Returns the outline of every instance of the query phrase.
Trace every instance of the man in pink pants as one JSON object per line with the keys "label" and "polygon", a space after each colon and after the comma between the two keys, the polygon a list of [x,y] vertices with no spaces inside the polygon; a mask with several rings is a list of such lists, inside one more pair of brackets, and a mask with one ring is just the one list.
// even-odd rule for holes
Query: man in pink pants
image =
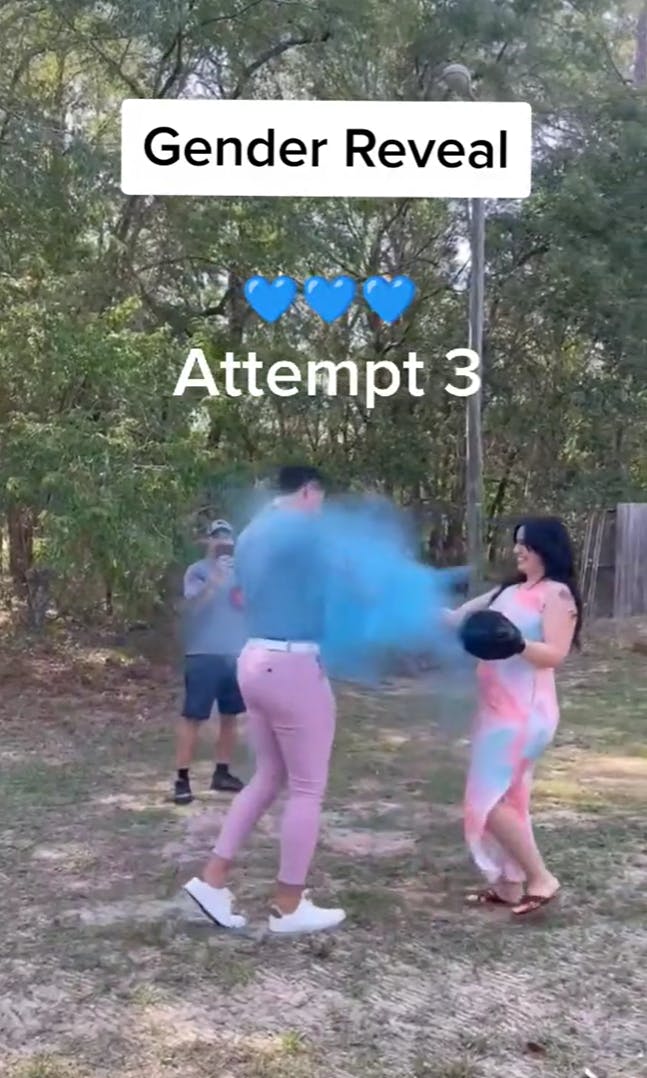
{"label": "man in pink pants", "polygon": [[230,865],[258,821],[287,786],[287,799],[281,826],[279,871],[269,918],[270,931],[279,934],[314,932],[335,927],[345,919],[344,910],[316,907],[305,891],[306,879],[318,841],[322,800],[325,793],[335,730],[335,700],[319,658],[319,643],[323,634],[326,566],[316,517],[324,498],[322,479],[315,467],[291,466],[282,469],[279,478],[280,495],[271,507],[260,514],[240,536],[235,555],[236,577],[242,593],[249,639],[238,661],[238,680],[247,707],[249,735],[257,758],[254,777],[231,805],[211,858],[199,878],[191,879],[184,888],[210,919],[224,928],[242,928],[246,919],[233,911],[233,897],[227,885]]}

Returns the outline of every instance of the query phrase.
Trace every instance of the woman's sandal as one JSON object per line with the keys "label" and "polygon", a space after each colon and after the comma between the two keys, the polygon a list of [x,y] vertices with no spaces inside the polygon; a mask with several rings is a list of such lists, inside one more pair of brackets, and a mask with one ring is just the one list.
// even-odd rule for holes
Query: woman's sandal
{"label": "woman's sandal", "polygon": [[546,907],[547,905],[557,899],[561,889],[559,889],[549,896],[542,896],[526,894],[521,901],[513,906],[512,911],[513,916],[519,917],[526,916]]}
{"label": "woman's sandal", "polygon": [[514,904],[500,897],[494,889],[488,888],[469,894],[466,900],[469,905],[478,906],[488,906],[492,905],[497,906],[512,906]]}

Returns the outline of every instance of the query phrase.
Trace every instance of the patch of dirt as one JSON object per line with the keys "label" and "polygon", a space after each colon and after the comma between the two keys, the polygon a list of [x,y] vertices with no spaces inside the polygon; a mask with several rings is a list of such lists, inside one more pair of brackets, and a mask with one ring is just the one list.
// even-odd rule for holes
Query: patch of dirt
{"label": "patch of dirt", "polygon": [[323,831],[322,838],[327,847],[336,853],[346,854],[350,856],[371,857],[386,857],[415,852],[415,837],[402,832],[346,830],[332,830],[328,828]]}
{"label": "patch of dirt", "polygon": [[[183,825],[181,837],[161,847],[161,855],[163,859],[181,865],[185,865],[206,860],[217,839],[226,811],[226,804],[215,808],[209,807],[205,812],[204,807],[194,803],[189,810],[190,814]],[[277,818],[281,810],[280,804],[260,820],[255,830],[255,835],[273,838],[277,833]]]}
{"label": "patch of dirt", "polygon": [[633,618],[621,619],[598,619],[591,622],[586,625],[584,634],[587,651],[593,652],[610,647],[622,650],[636,650],[640,652],[647,647],[647,617],[639,616]]}
{"label": "patch of dirt", "polygon": [[168,923],[179,919],[204,923],[204,917],[194,903],[188,897],[181,894],[166,900],[142,900],[136,897],[94,906],[87,906],[69,915],[84,925],[94,927],[114,926],[120,923],[134,923],[141,922],[145,924]]}
{"label": "patch of dirt", "polygon": [[621,757],[611,755],[593,757],[589,756],[579,764],[577,769],[582,776],[591,776],[598,779],[604,779],[626,781],[640,781],[646,784],[646,794],[647,792],[647,758]]}

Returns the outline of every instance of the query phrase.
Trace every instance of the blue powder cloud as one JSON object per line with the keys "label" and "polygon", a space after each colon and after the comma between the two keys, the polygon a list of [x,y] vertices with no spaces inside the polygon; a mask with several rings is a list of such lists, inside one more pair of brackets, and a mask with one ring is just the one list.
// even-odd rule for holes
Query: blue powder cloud
{"label": "blue powder cloud", "polygon": [[364,498],[345,503],[328,501],[315,522],[327,569],[324,585],[326,620],[322,656],[327,668],[334,677],[374,684],[379,678],[381,662],[386,652],[407,654],[431,652],[438,661],[455,663],[464,659],[455,634],[443,621],[443,608],[456,605],[455,588],[465,578],[466,570],[438,570],[421,563],[416,556],[406,519],[390,503]]}

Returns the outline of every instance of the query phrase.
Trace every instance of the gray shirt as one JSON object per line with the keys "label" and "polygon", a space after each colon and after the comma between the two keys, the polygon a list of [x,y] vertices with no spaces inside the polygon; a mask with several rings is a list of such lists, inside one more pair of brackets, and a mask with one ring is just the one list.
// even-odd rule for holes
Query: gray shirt
{"label": "gray shirt", "polygon": [[[230,596],[234,581],[231,560],[225,557],[217,560],[203,559],[193,564],[187,569],[184,579],[184,638],[186,655],[196,655],[200,654],[238,656],[246,640],[244,613],[232,604]],[[214,584],[211,580],[211,576],[217,567],[223,569],[223,579]]]}

